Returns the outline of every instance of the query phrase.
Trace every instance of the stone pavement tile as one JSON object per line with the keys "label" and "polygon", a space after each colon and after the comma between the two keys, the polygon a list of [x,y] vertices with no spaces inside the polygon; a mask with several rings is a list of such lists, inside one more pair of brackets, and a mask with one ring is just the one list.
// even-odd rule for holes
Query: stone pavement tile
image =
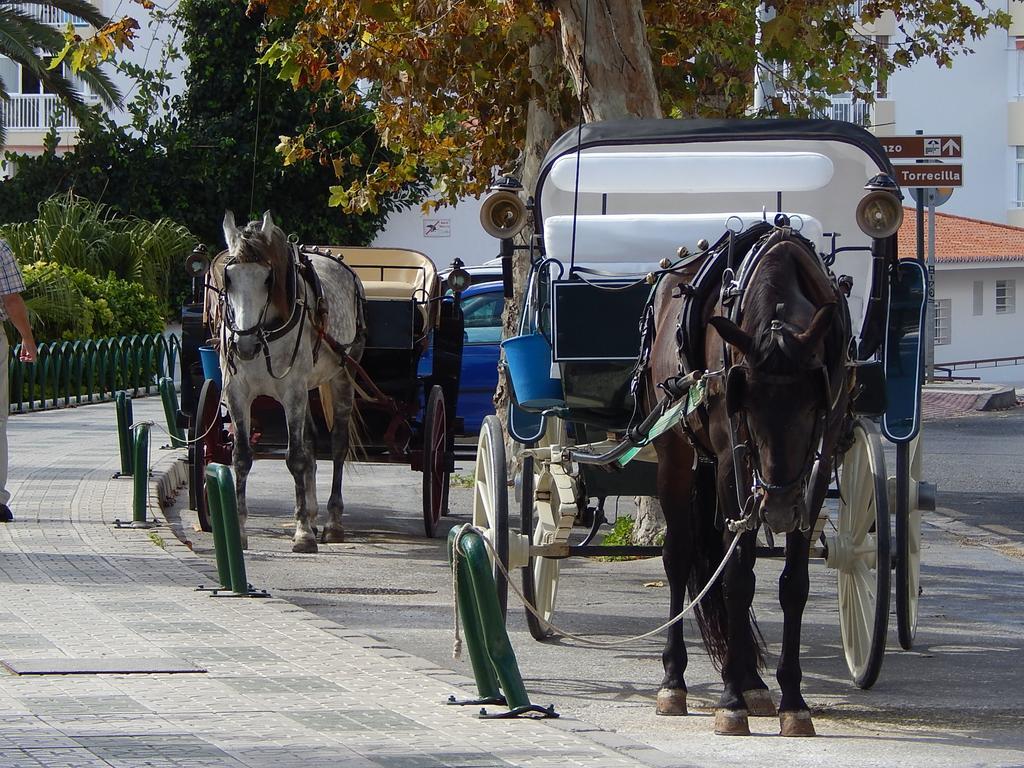
{"label": "stone pavement tile", "polygon": [[16,749],[12,750],[0,749],[0,768],[85,768],[110,768],[111,764],[83,748],[58,748],[56,749]]}
{"label": "stone pavement tile", "polygon": [[[211,580],[211,569],[162,526],[150,531],[115,528],[111,522],[131,515],[131,482],[110,479],[119,464],[109,405],[14,418],[17,524],[0,528],[0,585],[6,596],[0,615],[0,658],[130,659],[163,658],[191,662],[208,670],[204,675],[145,674],[21,677],[0,675],[0,700],[19,723],[0,743],[0,761],[26,765],[47,764],[127,766],[356,766],[415,766],[636,766],[637,762],[587,736],[553,728],[543,722],[476,721],[474,708],[445,707],[446,698],[470,681],[383,645],[378,641],[340,628],[280,599],[214,598],[194,588]],[[154,473],[174,472],[182,451],[153,452]],[[159,401],[137,401],[136,419],[159,414]],[[18,439],[19,419],[32,419],[32,441]],[[32,750],[18,741],[16,730],[25,731]],[[158,521],[156,496],[150,493],[150,509]],[[97,431],[91,422],[109,420],[110,427]]]}

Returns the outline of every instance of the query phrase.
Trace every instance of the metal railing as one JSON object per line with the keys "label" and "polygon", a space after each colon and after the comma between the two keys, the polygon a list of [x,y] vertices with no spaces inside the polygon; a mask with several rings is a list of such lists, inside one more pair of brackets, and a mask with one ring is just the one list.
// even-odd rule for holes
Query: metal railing
{"label": "metal railing", "polygon": [[112,400],[118,390],[124,390],[134,396],[158,392],[160,379],[166,376],[173,378],[180,355],[180,340],[174,335],[155,334],[93,340],[43,343],[39,345],[37,362],[25,363],[18,359],[21,345],[14,347],[8,361],[11,414]]}
{"label": "metal railing", "polygon": [[69,23],[76,27],[83,27],[88,26],[87,22],[79,17],[54,7],[28,2],[0,2],[0,6],[14,9],[21,12],[40,23],[63,28]]}
{"label": "metal railing", "polygon": [[968,376],[962,376],[958,377],[953,375],[954,371],[963,370],[976,370],[1020,365],[1024,365],[1024,355],[1020,356],[1013,356],[955,361],[935,364],[936,379],[939,379],[938,372],[944,373],[946,379],[959,379],[976,380],[980,377]]}
{"label": "metal railing", "polygon": [[[53,125],[60,129],[78,129],[79,123],[73,112],[55,94],[9,94],[9,99],[1,104],[3,122],[8,130],[47,130]],[[83,98],[87,104],[97,103],[98,99],[94,96],[87,95]]]}
{"label": "metal railing", "polygon": [[826,109],[826,116],[834,120],[849,122],[861,126],[871,125],[871,106],[861,101],[855,100],[851,97],[833,96],[831,106]]}

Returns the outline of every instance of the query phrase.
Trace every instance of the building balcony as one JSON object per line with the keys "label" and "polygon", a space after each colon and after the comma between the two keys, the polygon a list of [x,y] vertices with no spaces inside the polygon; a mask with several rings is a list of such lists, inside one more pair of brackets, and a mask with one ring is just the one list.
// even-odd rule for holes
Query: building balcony
{"label": "building balcony", "polygon": [[32,3],[16,2],[0,2],[0,7],[11,8],[22,12],[38,22],[52,26],[63,28],[70,24],[76,27],[84,27],[88,25],[84,20],[67,12],[55,8]]}
{"label": "building balcony", "polygon": [[[71,110],[56,96],[51,94],[10,94],[8,102],[0,102],[3,123],[9,134],[20,131],[46,131],[52,126],[65,130],[79,128],[78,122]],[[86,103],[95,103],[98,99],[86,96]]]}

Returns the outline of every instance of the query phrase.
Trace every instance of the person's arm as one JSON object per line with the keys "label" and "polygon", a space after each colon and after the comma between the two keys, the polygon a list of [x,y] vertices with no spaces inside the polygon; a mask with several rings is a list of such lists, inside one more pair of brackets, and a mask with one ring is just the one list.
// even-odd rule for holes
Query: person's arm
{"label": "person's arm", "polygon": [[28,316],[27,308],[20,293],[12,293],[1,296],[9,318],[19,333],[22,339],[22,345],[19,358],[25,362],[34,362],[37,354],[36,344]]}

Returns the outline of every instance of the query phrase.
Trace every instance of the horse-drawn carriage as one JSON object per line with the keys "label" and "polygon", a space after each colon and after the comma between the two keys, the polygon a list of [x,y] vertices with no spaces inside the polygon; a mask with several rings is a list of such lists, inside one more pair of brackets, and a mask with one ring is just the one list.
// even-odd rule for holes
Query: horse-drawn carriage
{"label": "horse-drawn carriage", "polygon": [[[441,516],[447,512],[449,477],[454,465],[454,421],[463,338],[459,292],[468,282],[457,264],[448,282],[455,290],[442,295],[436,266],[423,253],[401,249],[298,245],[287,241],[268,216],[239,230],[231,217],[224,222],[229,248],[210,260],[201,252],[194,253],[187,266],[195,278],[195,300],[183,312],[183,412],[190,417],[190,499],[205,531],[209,525],[203,477],[206,463],[231,464],[236,440],[244,433],[251,448],[241,467],[235,462],[240,504],[244,504],[244,477],[253,458],[285,458],[297,480],[296,511],[315,508],[315,495],[299,481],[316,457],[335,458],[335,472],[326,535],[340,514],[341,466],[348,453],[349,431],[354,430],[357,458],[406,463],[423,474],[423,517],[426,534],[431,537]],[[297,530],[296,551],[316,551],[315,538],[300,545]],[[241,391],[232,408],[230,389]]]}
{"label": "horse-drawn carriage", "polygon": [[[814,732],[799,689],[799,631],[808,585],[807,558],[820,558],[838,572],[839,620],[847,664],[856,683],[865,689],[876,681],[885,648],[893,564],[900,643],[909,649],[916,631],[919,584],[920,509],[929,502],[920,471],[921,346],[926,275],[917,260],[898,260],[895,241],[903,210],[888,159],[876,137],[850,124],[817,120],[733,121],[661,121],[596,122],[562,136],[546,156],[532,200],[531,271],[521,303],[520,336],[503,343],[513,398],[507,428],[518,449],[509,483],[501,424],[491,416],[482,427],[477,456],[474,519],[506,569],[520,569],[530,631],[539,640],[549,635],[562,559],[572,556],[664,554],[674,616],[682,612],[687,582],[692,596],[720,570],[724,584],[715,584],[695,609],[709,652],[721,662],[725,687],[716,730],[743,734],[747,716],[773,708],[756,670],[758,640],[748,621],[755,555],[787,558],[779,590],[786,621],[779,675],[783,734]],[[606,497],[660,496],[668,525],[664,547],[594,547]],[[679,624],[670,629],[658,713],[685,713],[685,649]],[[516,192],[504,188],[484,207],[485,228],[502,239],[505,258],[527,217]],[[520,530],[510,531],[508,487],[520,502]],[[882,437],[895,445],[896,475],[887,477]],[[890,508],[895,512],[895,550],[891,550]],[[495,568],[502,600],[507,586]]]}

